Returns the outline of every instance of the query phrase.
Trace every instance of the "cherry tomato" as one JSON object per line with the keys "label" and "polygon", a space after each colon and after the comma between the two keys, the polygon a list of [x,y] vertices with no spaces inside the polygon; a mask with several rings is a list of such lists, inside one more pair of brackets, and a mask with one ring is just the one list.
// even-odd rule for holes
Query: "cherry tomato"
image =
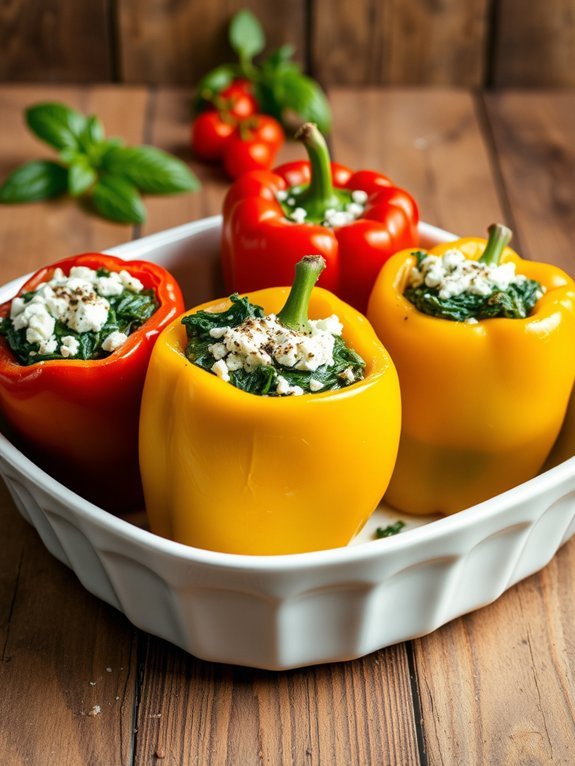
{"label": "cherry tomato", "polygon": [[220,91],[215,101],[216,108],[222,111],[226,111],[235,117],[242,119],[250,116],[254,114],[258,111],[258,104],[253,94],[251,83],[245,80],[234,80],[230,85]]}
{"label": "cherry tomato", "polygon": [[270,144],[275,155],[284,142],[284,132],[279,122],[270,116],[260,114],[254,115],[253,122],[253,126],[250,128],[255,140],[258,139],[266,143]]}
{"label": "cherry tomato", "polygon": [[215,111],[202,112],[191,125],[191,143],[193,151],[199,159],[210,161],[222,158],[227,143],[236,129],[236,121]]}
{"label": "cherry tomato", "polygon": [[234,135],[230,140],[226,147],[223,158],[223,163],[226,173],[233,179],[237,178],[244,173],[253,170],[266,169],[270,168],[274,161],[275,153],[270,144],[259,140],[244,140],[238,135]]}
{"label": "cherry tomato", "polygon": [[266,169],[270,168],[274,161],[277,153],[284,140],[284,133],[279,123],[274,119],[266,115],[256,114],[244,120],[239,122],[236,130],[226,145],[223,156],[224,169],[229,176],[234,179],[251,170]]}

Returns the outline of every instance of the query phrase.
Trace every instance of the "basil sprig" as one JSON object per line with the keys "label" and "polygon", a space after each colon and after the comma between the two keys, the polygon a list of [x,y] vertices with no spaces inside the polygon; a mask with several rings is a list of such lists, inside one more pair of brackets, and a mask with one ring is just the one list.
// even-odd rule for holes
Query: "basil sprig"
{"label": "basil sprig", "polygon": [[58,161],[40,160],[26,163],[12,172],[0,187],[0,203],[22,203],[51,199],[66,193],[73,197],[84,197],[96,214],[113,221],[123,223],[143,223],[146,219],[146,211],[140,193],[155,194],[168,194],[194,191],[199,188],[199,182],[186,164],[172,155],[152,146],[126,146],[121,138],[106,138],[102,122],[94,115],[86,116],[62,103],[41,103],[29,107],[25,113],[26,122],[30,130],[41,140],[58,151]]}
{"label": "basil sprig", "polygon": [[252,82],[261,111],[279,120],[288,131],[306,122],[315,122],[322,133],[329,133],[331,126],[331,111],[325,94],[316,81],[302,73],[300,65],[293,60],[294,48],[290,45],[284,45],[256,63],[252,60],[264,51],[266,44],[265,34],[259,20],[245,8],[234,15],[229,26],[228,36],[229,42],[239,61],[218,66],[203,77],[198,86],[198,100],[196,105],[199,110],[210,104],[213,98],[236,78],[246,79]]}

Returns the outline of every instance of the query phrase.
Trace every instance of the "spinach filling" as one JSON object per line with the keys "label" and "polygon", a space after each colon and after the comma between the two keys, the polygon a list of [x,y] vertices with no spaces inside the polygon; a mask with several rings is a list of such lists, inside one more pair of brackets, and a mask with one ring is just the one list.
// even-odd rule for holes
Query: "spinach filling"
{"label": "spinach filling", "polygon": [[[494,288],[489,295],[478,295],[466,292],[444,299],[439,296],[439,288],[426,286],[424,283],[416,287],[408,285],[403,294],[422,314],[454,321],[463,322],[470,319],[481,320],[492,318],[522,319],[528,316],[541,296],[541,286],[537,281],[527,279],[511,285],[505,290]],[[412,254],[418,258],[418,269],[428,254],[420,251]]]}
{"label": "spinach filling", "polygon": [[[58,350],[50,354],[39,354],[37,343],[29,343],[26,339],[26,327],[16,331],[10,318],[0,319],[0,336],[5,337],[10,348],[21,365],[26,366],[42,361],[59,360],[66,358],[67,361],[101,359],[112,353],[102,350],[102,344],[109,335],[116,331],[129,335],[146,322],[159,307],[153,290],[143,290],[137,294],[125,288],[121,295],[105,297],[110,305],[107,321],[100,331],[76,332],[60,321],[55,322],[54,334],[59,348],[63,337],[71,336],[77,340],[79,345],[78,351],[74,356],[64,357]],[[33,290],[19,296],[28,304],[36,294]],[[110,272],[100,268],[97,272],[98,277],[109,276]]]}
{"label": "spinach filling", "polygon": [[[278,396],[276,389],[278,376],[282,376],[292,386],[300,386],[305,393],[314,393],[309,386],[312,379],[323,383],[322,388],[317,393],[345,388],[349,383],[345,377],[345,371],[351,368],[355,380],[362,380],[365,363],[357,353],[347,347],[344,340],[339,336],[334,336],[333,365],[321,365],[316,371],[299,370],[282,365],[276,362],[272,365],[262,365],[250,371],[243,369],[229,371],[230,383],[241,390],[257,395]],[[216,360],[207,348],[217,342],[210,334],[210,329],[228,327],[234,328],[251,318],[264,318],[264,311],[262,307],[250,303],[248,298],[235,294],[230,296],[231,306],[224,312],[214,312],[202,311],[183,317],[182,322],[186,327],[188,342],[185,351],[186,357],[196,365],[210,372]]]}

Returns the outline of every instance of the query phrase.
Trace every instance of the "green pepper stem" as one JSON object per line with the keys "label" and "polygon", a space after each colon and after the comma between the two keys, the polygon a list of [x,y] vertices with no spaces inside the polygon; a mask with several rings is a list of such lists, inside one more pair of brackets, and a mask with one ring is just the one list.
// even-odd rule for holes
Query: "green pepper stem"
{"label": "green pepper stem", "polygon": [[305,123],[296,131],[295,138],[303,143],[308,154],[311,176],[310,183],[299,199],[300,204],[305,208],[310,218],[322,218],[326,210],[332,207],[339,208],[339,201],[334,191],[329,150],[325,139],[315,124],[311,123]]}
{"label": "green pepper stem", "polygon": [[278,319],[285,327],[297,331],[305,331],[309,329],[309,319],[308,315],[311,292],[321,273],[326,268],[326,263],[323,257],[319,255],[304,256],[295,266],[295,278],[284,306],[278,314]]}
{"label": "green pepper stem", "polygon": [[502,224],[497,223],[488,227],[488,231],[489,237],[484,252],[478,261],[490,265],[495,265],[499,264],[502,253],[504,249],[508,244],[512,237],[512,230]]}

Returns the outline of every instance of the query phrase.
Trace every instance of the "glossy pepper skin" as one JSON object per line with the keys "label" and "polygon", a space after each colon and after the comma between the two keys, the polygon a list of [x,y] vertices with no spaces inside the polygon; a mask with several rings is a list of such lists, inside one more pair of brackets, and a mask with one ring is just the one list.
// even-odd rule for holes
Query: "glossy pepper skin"
{"label": "glossy pepper skin", "polygon": [[[320,318],[336,313],[344,326],[344,338],[366,361],[365,379],[343,390],[289,397],[262,397],[242,391],[189,362],[183,354],[187,341],[185,329],[178,319],[161,334],[152,354],[143,395],[140,431],[140,461],[150,528],[158,534],[196,547],[232,553],[269,555],[318,550],[345,545],[362,526],[377,505],[387,485],[395,459],[400,426],[400,398],[396,372],[390,358],[365,318],[328,292],[315,287],[311,295],[310,318]],[[287,287],[252,292],[248,298],[268,312],[278,312],[288,295]],[[198,306],[195,310],[224,311],[230,305],[228,299]]]}
{"label": "glossy pepper skin", "polygon": [[[85,266],[93,269],[104,268],[110,271],[126,270],[143,282],[145,288],[154,290],[159,307],[149,320],[131,334],[123,346],[103,359],[86,361],[70,359],[43,361],[26,367],[18,363],[4,338],[0,338],[0,407],[5,418],[25,452],[56,478],[96,504],[113,511],[127,510],[143,504],[137,454],[138,421],[141,395],[150,354],[159,332],[184,309],[180,289],[173,277],[159,265],[141,261],[126,261],[96,252],[67,258],[37,271],[20,290],[21,294],[50,279],[55,268],[60,267],[67,274],[72,266]],[[0,317],[9,315],[10,301],[0,306]]]}
{"label": "glossy pepper skin", "polygon": [[[319,134],[309,129],[301,135],[310,155],[310,161],[289,162],[270,172],[255,171],[242,176],[231,187],[224,202],[223,217],[222,267],[227,291],[241,292],[290,283],[295,263],[308,253],[319,253],[325,258],[327,265],[319,283],[365,314],[370,291],[383,264],[395,251],[418,244],[418,213],[416,203],[408,193],[393,184],[386,176],[369,170],[355,172],[337,163],[330,163],[325,143]],[[317,219],[327,209],[337,204],[337,190],[364,191],[368,196],[364,213],[357,220],[337,228],[329,228],[316,221],[297,223],[287,218],[277,197],[278,193],[295,186],[305,188],[301,206]]]}
{"label": "glossy pepper skin", "polygon": [[[507,246],[501,255],[501,262],[514,261],[517,272],[546,286],[546,291],[526,319],[493,318],[470,324],[428,316],[418,311],[403,295],[410,271],[417,261],[408,249],[395,255],[382,270],[370,298],[368,316],[380,338],[388,348],[397,367],[402,393],[403,419],[398,461],[385,499],[399,509],[415,514],[454,513],[494,496],[533,477],[542,466],[560,430],[575,375],[575,282],[555,266],[523,260]],[[467,238],[434,247],[430,252],[438,256],[455,246],[471,259],[479,259],[486,248],[486,239]]]}

